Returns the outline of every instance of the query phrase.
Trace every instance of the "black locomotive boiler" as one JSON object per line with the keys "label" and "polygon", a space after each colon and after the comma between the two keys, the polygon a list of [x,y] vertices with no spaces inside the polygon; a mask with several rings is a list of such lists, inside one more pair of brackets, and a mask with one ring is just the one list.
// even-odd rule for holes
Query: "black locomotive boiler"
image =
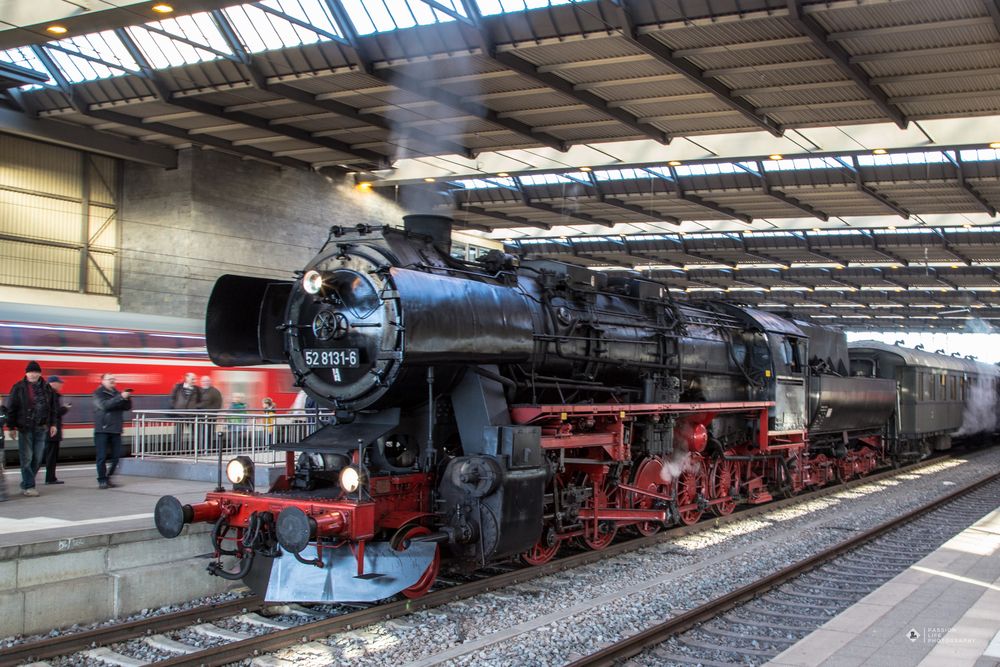
{"label": "black locomotive boiler", "polygon": [[245,579],[272,601],[376,600],[400,593],[415,598],[431,587],[442,561],[466,569],[516,557],[532,565],[546,562],[569,540],[600,550],[622,529],[649,535],[670,524],[697,522],[705,513],[728,514],[736,507],[867,473],[880,465],[907,456],[913,443],[889,428],[898,410],[897,378],[876,371],[855,373],[843,332],[724,303],[682,303],[669,298],[665,285],[633,275],[617,276],[547,260],[525,260],[494,250],[474,264],[450,257],[451,221],[440,216],[407,216],[404,227],[334,227],[319,254],[289,282],[226,275],[217,282],[207,310],[206,335],[210,357],[221,366],[288,363],[299,386],[331,414],[303,441],[275,445],[287,452],[286,474],[264,493],[251,488],[250,460],[237,460],[228,468],[233,490],[209,493],[203,503],[183,505],[168,495],[157,505],[156,522],[162,534],[175,537],[189,521],[212,521],[215,553],[235,557],[235,564],[210,568],[220,576]]}

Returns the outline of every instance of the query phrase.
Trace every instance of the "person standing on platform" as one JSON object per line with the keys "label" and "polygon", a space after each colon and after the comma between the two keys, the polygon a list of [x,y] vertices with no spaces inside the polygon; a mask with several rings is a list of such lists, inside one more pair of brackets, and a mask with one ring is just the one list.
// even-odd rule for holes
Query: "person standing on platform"
{"label": "person standing on platform", "polygon": [[69,403],[63,404],[61,391],[63,383],[60,377],[54,375],[47,378],[47,383],[51,387],[55,403],[55,420],[56,434],[48,436],[43,460],[46,467],[45,484],[50,485],[64,483],[56,477],[56,469],[58,460],[60,444],[63,437],[63,417],[73,405]]}
{"label": "person standing on platform", "polygon": [[6,418],[7,414],[4,402],[0,399],[0,502],[8,500],[5,478],[5,452],[3,432],[6,422]]}
{"label": "person standing on platform", "polygon": [[[100,489],[107,489],[116,486],[110,481],[117,467],[121,452],[124,413],[132,408],[131,400],[132,390],[128,389],[120,393],[116,388],[116,377],[110,373],[103,373],[101,380],[101,384],[93,393],[94,411],[94,434],[98,485]],[[110,468],[106,467],[106,462],[110,462]]]}
{"label": "person standing on platform", "polygon": [[[221,392],[212,385],[212,380],[210,376],[206,375],[200,378],[201,397],[197,409],[209,411],[217,411],[221,410],[223,403],[223,398]],[[212,416],[205,416],[204,434],[202,439],[206,446],[211,449],[214,444],[216,432],[217,418]]]}
{"label": "person standing on platform", "polygon": [[[183,381],[175,385],[170,396],[170,408],[174,410],[182,410],[186,411],[197,410],[201,401],[201,389],[196,385],[197,377],[194,372],[189,372],[184,375]],[[173,415],[175,421],[174,438],[174,452],[185,450],[184,437],[185,431],[191,431],[193,440],[194,436],[193,424],[195,420],[195,416],[191,414],[177,414]]]}
{"label": "person standing on platform", "polygon": [[12,386],[5,405],[7,413],[7,425],[11,438],[18,437],[21,474],[21,484],[22,494],[29,497],[36,497],[40,494],[35,488],[35,477],[42,460],[47,435],[54,435],[56,431],[55,402],[51,388],[42,378],[41,368],[36,361],[31,361],[26,366],[24,378]]}
{"label": "person standing on platform", "polygon": [[197,408],[207,410],[221,410],[223,403],[223,398],[221,392],[212,385],[212,381],[210,375],[200,377],[201,397]]}

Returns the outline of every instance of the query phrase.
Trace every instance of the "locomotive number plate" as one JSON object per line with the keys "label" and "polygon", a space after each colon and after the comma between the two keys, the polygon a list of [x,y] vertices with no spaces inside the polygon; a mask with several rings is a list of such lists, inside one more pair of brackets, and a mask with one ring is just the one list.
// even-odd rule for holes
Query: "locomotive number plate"
{"label": "locomotive number plate", "polygon": [[306,349],[303,351],[306,365],[312,368],[354,368],[359,366],[359,348],[347,348],[343,349],[324,350],[322,349]]}

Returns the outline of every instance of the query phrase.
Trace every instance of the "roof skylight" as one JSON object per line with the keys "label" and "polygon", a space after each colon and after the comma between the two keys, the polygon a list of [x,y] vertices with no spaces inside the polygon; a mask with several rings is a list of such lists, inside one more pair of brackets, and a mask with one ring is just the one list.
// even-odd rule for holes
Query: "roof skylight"
{"label": "roof skylight", "polygon": [[128,28],[128,32],[137,43],[154,69],[163,69],[230,57],[232,53],[218,27],[209,13],[202,12],[195,14],[166,19]]}
{"label": "roof skylight", "polygon": [[141,69],[112,30],[63,39],[46,45],[46,50],[66,79],[71,83],[107,78],[137,71]]}
{"label": "roof skylight", "polygon": [[[0,60],[44,74],[49,74],[48,83],[55,84],[50,74],[42,63],[35,54],[30,47],[16,47],[8,50],[0,50]],[[33,84],[20,87],[23,89],[32,89],[41,87]]]}
{"label": "roof skylight", "polygon": [[[382,32],[387,32],[422,25],[452,22],[455,18],[419,0],[342,0],[342,3],[358,34],[365,35]],[[436,0],[437,3],[452,10],[455,14],[466,16],[464,9],[458,0]]]}
{"label": "roof skylight", "polygon": [[591,0],[475,0],[481,13],[485,16],[539,9],[555,6],[573,4],[580,4]]}
{"label": "roof skylight", "polygon": [[247,49],[252,53],[315,43],[343,37],[342,33],[325,3],[320,0],[265,0],[261,2],[230,7],[223,11],[238,33]]}

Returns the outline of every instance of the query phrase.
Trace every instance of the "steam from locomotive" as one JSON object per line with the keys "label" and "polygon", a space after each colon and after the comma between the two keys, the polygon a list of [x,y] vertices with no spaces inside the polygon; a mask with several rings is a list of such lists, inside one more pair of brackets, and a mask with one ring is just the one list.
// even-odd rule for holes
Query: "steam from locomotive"
{"label": "steam from locomotive", "polygon": [[[333,227],[321,252],[289,282],[228,275],[218,280],[207,311],[206,338],[211,360],[222,366],[288,363],[299,386],[332,414],[305,441],[275,445],[289,453],[286,474],[264,494],[247,483],[250,460],[232,462],[234,490],[209,493],[203,503],[184,505],[168,495],[157,505],[156,522],[162,534],[175,537],[191,521],[211,521],[214,552],[235,562],[213,564],[213,574],[246,580],[271,601],[376,600],[400,593],[414,598],[430,589],[441,565],[469,569],[513,557],[533,565],[546,562],[571,539],[592,549],[605,548],[621,530],[649,535],[671,524],[697,522],[705,513],[729,514],[734,508],[869,473],[882,464],[919,458],[933,447],[944,447],[961,425],[961,404],[955,423],[917,424],[918,398],[904,387],[914,368],[933,368],[937,356],[856,343],[849,351],[843,332],[724,303],[680,303],[670,298],[663,284],[631,275],[614,276],[559,262],[523,259],[493,250],[475,264],[450,258],[451,220],[436,216],[407,216],[404,228]],[[963,359],[941,371],[961,375],[963,388],[982,381],[996,396],[996,368]]]}

